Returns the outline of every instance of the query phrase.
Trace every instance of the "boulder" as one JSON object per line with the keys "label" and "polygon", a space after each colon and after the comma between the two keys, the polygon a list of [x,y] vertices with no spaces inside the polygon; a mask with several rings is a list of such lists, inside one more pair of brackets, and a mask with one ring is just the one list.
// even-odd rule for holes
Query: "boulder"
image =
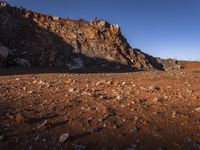
{"label": "boulder", "polygon": [[4,46],[0,43],[0,60],[4,61],[5,60],[6,60],[11,53],[11,50],[8,48]]}
{"label": "boulder", "polygon": [[0,43],[0,67],[6,67],[7,66],[7,62],[9,55],[13,54],[12,53],[10,49],[4,46]]}

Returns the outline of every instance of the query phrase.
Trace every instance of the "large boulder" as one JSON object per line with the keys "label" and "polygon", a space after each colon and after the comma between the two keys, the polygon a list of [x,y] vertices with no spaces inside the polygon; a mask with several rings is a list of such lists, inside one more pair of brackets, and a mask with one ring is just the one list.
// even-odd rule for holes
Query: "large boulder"
{"label": "large boulder", "polygon": [[6,67],[7,65],[7,63],[9,55],[11,55],[12,54],[10,49],[4,46],[0,43],[0,66],[2,67]]}

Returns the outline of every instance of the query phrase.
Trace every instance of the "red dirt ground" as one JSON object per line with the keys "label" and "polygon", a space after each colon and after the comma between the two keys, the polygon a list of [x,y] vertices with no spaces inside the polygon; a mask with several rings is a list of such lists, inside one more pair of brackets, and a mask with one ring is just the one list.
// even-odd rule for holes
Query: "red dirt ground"
{"label": "red dirt ground", "polygon": [[[25,149],[29,150],[34,149],[88,149],[115,150],[113,149],[145,150],[149,149],[156,150],[200,150],[200,144],[200,63],[196,62],[184,62],[185,69],[179,71],[169,72],[154,71],[130,73],[84,73],[80,74],[72,73],[49,73],[18,75],[4,75],[0,76],[0,149]],[[59,137],[67,132],[70,136],[63,142],[59,141]]]}

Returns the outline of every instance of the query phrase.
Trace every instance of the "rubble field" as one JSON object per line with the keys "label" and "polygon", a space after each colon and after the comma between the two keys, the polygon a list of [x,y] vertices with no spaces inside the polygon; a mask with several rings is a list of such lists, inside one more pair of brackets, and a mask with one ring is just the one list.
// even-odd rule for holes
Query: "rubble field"
{"label": "rubble field", "polygon": [[199,116],[200,112],[200,63],[196,62],[184,62],[184,69],[176,71],[148,71],[124,73],[40,73],[28,73],[16,75],[0,75],[0,149],[49,149],[73,149],[77,150],[88,149],[112,150],[116,149],[139,150],[145,150],[149,149],[156,150],[200,150],[200,120]]}

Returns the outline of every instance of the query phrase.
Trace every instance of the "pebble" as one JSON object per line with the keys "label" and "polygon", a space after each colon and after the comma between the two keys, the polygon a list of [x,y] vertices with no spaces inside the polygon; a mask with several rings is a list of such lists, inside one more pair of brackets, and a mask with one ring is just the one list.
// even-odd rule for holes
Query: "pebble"
{"label": "pebble", "polygon": [[37,83],[37,80],[35,80],[32,82],[33,84]]}
{"label": "pebble", "polygon": [[39,129],[45,125],[47,124],[47,120],[44,121],[44,122],[37,127],[37,129]]}
{"label": "pebble", "polygon": [[64,143],[69,137],[69,133],[63,133],[65,134],[60,135],[59,139],[59,143]]}
{"label": "pebble", "polygon": [[22,113],[17,113],[16,118],[15,119],[17,124],[19,124],[24,123],[25,119],[21,114]]}
{"label": "pebble", "polygon": [[126,85],[126,82],[124,82],[123,81],[122,86]]}
{"label": "pebble", "polygon": [[177,113],[178,112],[174,111],[172,113],[172,118],[175,118]]}
{"label": "pebble", "polygon": [[69,91],[71,93],[76,92],[78,90],[75,88],[70,88]]}
{"label": "pebble", "polygon": [[121,101],[125,99],[123,96],[118,95],[116,98],[117,100]]}
{"label": "pebble", "polygon": [[104,84],[106,82],[103,80],[99,81],[96,83],[96,86]]}
{"label": "pebble", "polygon": [[45,83],[45,82],[41,80],[37,83],[40,85],[44,85]]}
{"label": "pebble", "polygon": [[19,78],[14,79],[17,81],[18,81],[21,79]]}
{"label": "pebble", "polygon": [[139,127],[135,127],[131,130],[135,133],[139,132],[140,128]]}
{"label": "pebble", "polygon": [[28,94],[33,94],[33,91],[29,91]]}
{"label": "pebble", "polygon": [[200,112],[200,107],[199,107],[195,109],[195,111]]}

